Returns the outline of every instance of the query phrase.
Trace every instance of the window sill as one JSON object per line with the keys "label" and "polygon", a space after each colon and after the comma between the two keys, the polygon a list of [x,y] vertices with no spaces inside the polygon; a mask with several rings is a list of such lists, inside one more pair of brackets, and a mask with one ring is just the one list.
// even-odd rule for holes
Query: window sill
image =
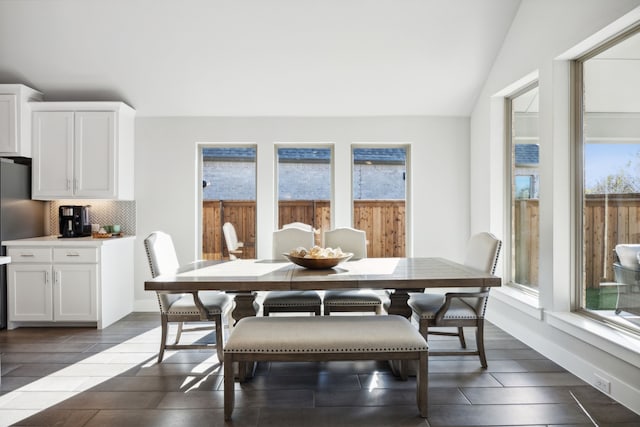
{"label": "window sill", "polygon": [[640,368],[640,338],[618,330],[582,315],[574,313],[558,312],[551,312],[547,311],[546,314],[548,324],[579,339],[612,355],[636,367]]}
{"label": "window sill", "polygon": [[538,320],[542,320],[543,316],[543,309],[539,305],[538,298],[527,294],[512,287],[506,285],[499,288],[492,289],[490,298],[494,298],[517,309],[522,312]]}

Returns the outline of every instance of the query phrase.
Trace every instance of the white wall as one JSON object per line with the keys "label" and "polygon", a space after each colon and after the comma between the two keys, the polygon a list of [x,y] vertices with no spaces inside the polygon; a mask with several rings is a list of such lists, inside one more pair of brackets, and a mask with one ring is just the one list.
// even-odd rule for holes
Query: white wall
{"label": "white wall", "polygon": [[490,320],[590,383],[595,383],[595,372],[611,380],[611,396],[640,414],[640,341],[615,333],[571,312],[572,298],[573,224],[571,214],[571,188],[569,106],[570,89],[568,51],[579,52],[576,46],[589,37],[593,44],[640,17],[639,0],[523,0],[514,21],[474,108],[471,118],[470,135],[471,182],[470,186],[471,232],[488,229],[499,235],[504,235],[504,136],[501,120],[504,94],[515,88],[513,84],[526,77],[538,74],[540,89],[540,153],[541,157],[540,226],[540,299],[537,303],[514,297],[506,291],[493,292],[488,313]]}
{"label": "white wall", "polygon": [[408,200],[412,210],[406,213],[413,229],[413,238],[407,245],[408,254],[419,256],[442,256],[462,261],[459,255],[469,235],[469,187],[468,158],[469,118],[446,117],[373,117],[369,118],[137,118],[136,123],[136,151],[135,155],[137,235],[135,265],[135,310],[157,310],[155,294],[144,291],[144,282],[150,275],[142,241],[151,231],[164,230],[173,236],[179,259],[184,263],[199,257],[197,207],[201,182],[198,176],[198,143],[248,143],[258,145],[257,176],[258,205],[257,242],[257,257],[268,258],[271,251],[271,233],[275,227],[274,143],[334,143],[335,158],[334,226],[351,225],[350,166],[352,144],[368,144],[401,143],[410,145]]}

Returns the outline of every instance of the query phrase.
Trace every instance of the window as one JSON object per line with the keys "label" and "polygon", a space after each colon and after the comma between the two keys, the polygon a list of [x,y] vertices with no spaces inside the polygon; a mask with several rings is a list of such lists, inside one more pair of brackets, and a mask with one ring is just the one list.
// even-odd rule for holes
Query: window
{"label": "window", "polygon": [[256,215],[256,148],[244,146],[222,146],[218,147],[201,147],[202,193],[202,259],[223,259],[229,256],[222,229],[223,223],[230,222],[234,227],[239,241],[243,243],[242,254],[238,257],[247,258],[255,258]]}
{"label": "window", "polygon": [[640,244],[640,52],[637,47],[640,42],[640,30],[636,28],[588,54],[576,62],[577,78],[581,88],[578,92],[578,116],[576,168],[579,185],[578,210],[580,214],[578,278],[578,307],[593,315],[631,330],[640,331],[640,266],[637,262],[630,266],[630,276],[626,277],[616,268],[619,263],[615,250],[617,244]]}
{"label": "window", "polygon": [[353,180],[352,184],[354,228],[366,231],[368,243],[367,252],[367,257],[404,257],[406,250],[406,168],[407,148],[403,146],[386,148],[353,148],[352,152],[353,166]]}
{"label": "window", "polygon": [[332,161],[332,149],[326,146],[310,147],[291,146],[281,146],[277,148],[278,204],[278,228],[288,223],[299,222],[311,225],[317,232],[316,244],[321,244],[322,230],[327,230],[331,227]]}
{"label": "window", "polygon": [[509,256],[510,274],[509,283],[523,290],[538,293],[539,227],[539,177],[538,88],[537,83],[526,87],[507,99],[509,147],[508,169],[510,176],[509,182],[510,206],[510,234]]}

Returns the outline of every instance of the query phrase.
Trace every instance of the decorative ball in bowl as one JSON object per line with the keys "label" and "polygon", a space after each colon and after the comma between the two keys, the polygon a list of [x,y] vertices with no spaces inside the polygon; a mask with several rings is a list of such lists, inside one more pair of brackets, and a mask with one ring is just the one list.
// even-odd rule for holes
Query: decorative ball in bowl
{"label": "decorative ball in bowl", "polygon": [[310,269],[329,269],[335,267],[340,263],[346,261],[352,257],[353,253],[345,253],[338,249],[334,250],[330,248],[319,248],[317,246],[308,251],[303,248],[298,248],[288,253],[283,253],[283,256],[290,260],[294,264]]}

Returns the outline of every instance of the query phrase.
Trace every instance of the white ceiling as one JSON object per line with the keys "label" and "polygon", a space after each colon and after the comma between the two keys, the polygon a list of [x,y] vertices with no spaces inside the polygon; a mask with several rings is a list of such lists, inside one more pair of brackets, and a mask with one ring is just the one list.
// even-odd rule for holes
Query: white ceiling
{"label": "white ceiling", "polygon": [[443,115],[468,116],[519,5],[521,0],[28,0],[0,0],[0,83],[25,83],[45,93],[45,100],[123,100],[135,108],[139,116],[353,116],[376,115]]}

